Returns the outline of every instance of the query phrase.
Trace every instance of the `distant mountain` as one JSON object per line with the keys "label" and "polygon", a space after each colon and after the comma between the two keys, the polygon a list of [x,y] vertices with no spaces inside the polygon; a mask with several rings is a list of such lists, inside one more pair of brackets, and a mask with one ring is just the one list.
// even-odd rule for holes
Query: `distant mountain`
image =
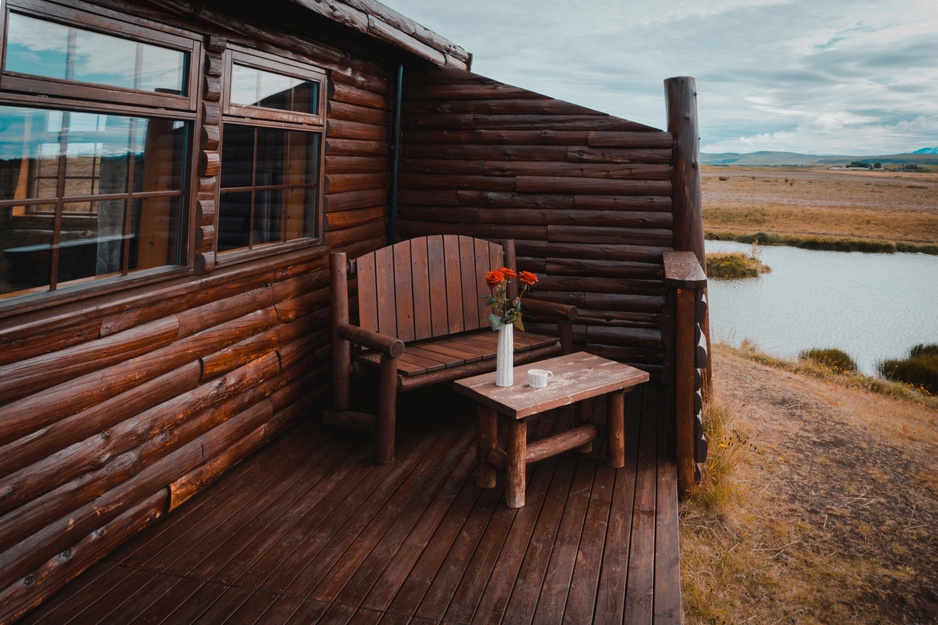
{"label": "distant mountain", "polygon": [[701,161],[703,165],[726,166],[778,167],[785,166],[844,166],[854,161],[861,161],[871,163],[879,162],[884,166],[894,166],[908,164],[916,164],[922,166],[938,166],[938,147],[921,148],[912,153],[889,155],[859,156],[841,155],[811,155],[789,152],[762,151],[749,153],[701,153]]}

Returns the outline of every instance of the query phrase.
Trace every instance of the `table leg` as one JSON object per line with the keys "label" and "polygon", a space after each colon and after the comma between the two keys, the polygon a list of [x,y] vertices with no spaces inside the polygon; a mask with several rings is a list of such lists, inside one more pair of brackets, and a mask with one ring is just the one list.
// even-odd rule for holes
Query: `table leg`
{"label": "table leg", "polygon": [[625,451],[624,440],[625,434],[624,411],[625,403],[624,399],[625,395],[624,390],[610,392],[607,396],[607,425],[608,447],[608,465],[614,468],[625,467]]}
{"label": "table leg", "polygon": [[486,406],[478,405],[477,412],[478,433],[477,438],[477,467],[476,484],[481,488],[492,488],[496,486],[496,471],[488,461],[489,453],[497,447],[497,414],[494,409]]}
{"label": "table leg", "polygon": [[505,501],[508,508],[519,508],[525,506],[526,453],[527,423],[522,420],[517,421],[510,421],[509,426],[507,452],[506,482]]}
{"label": "table leg", "polygon": [[[593,412],[594,398],[590,397],[578,402],[575,407],[575,418],[578,423],[587,423],[592,422]],[[593,445],[592,441],[591,441],[581,446],[576,448],[576,451],[583,453],[592,453]]]}

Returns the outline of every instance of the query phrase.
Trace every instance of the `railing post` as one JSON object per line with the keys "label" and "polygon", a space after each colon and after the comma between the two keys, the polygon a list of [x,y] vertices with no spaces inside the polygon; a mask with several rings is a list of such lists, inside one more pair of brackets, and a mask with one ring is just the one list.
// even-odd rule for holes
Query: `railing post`
{"label": "railing post", "polygon": [[709,356],[702,325],[706,317],[704,294],[707,278],[692,252],[664,252],[665,281],[668,292],[669,329],[665,334],[668,338],[667,352],[668,356],[665,379],[671,388],[674,399],[674,433],[679,497],[684,497],[697,479],[697,463],[705,461],[707,450],[702,425],[703,389],[704,372],[708,366]]}

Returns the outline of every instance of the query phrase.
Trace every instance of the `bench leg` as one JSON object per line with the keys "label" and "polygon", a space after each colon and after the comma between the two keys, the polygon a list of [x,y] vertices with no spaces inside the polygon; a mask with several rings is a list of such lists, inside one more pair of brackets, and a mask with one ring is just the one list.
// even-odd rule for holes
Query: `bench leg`
{"label": "bench leg", "polygon": [[397,367],[397,358],[382,356],[379,373],[379,385],[378,412],[376,426],[376,463],[381,464],[391,463],[394,459],[396,424]]}
{"label": "bench leg", "polygon": [[623,390],[610,392],[607,396],[607,425],[608,447],[608,465],[614,468],[622,468],[625,464],[625,449],[624,445],[625,431],[624,419],[625,395]]}
{"label": "bench leg", "polygon": [[508,508],[519,508],[525,506],[526,470],[526,449],[527,425],[524,420],[510,421],[508,434],[505,501]]}
{"label": "bench leg", "polygon": [[480,404],[477,409],[478,434],[477,439],[477,467],[476,484],[481,488],[492,488],[496,486],[496,470],[489,462],[489,455],[497,446],[497,412],[492,408]]}

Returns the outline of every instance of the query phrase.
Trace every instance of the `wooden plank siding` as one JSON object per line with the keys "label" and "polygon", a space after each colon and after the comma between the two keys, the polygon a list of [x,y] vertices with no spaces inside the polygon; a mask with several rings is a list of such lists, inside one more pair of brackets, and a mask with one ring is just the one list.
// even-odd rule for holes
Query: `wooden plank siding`
{"label": "wooden plank siding", "polygon": [[[597,112],[459,70],[414,69],[405,73],[399,224],[402,238],[434,233],[462,234],[492,239],[515,238],[519,267],[539,274],[536,297],[578,306],[574,335],[576,347],[641,367],[660,376],[665,355],[661,334],[664,304],[662,253],[673,245],[671,204],[673,139],[669,133]],[[538,332],[547,330],[532,316],[525,325]]]}
{"label": "wooden plank siding", "polygon": [[[427,392],[403,405],[397,463],[377,466],[367,460],[368,447],[360,439],[323,429],[318,420],[304,420],[160,523],[150,527],[24,619],[21,625],[68,625],[230,623],[497,623],[680,623],[680,601],[674,456],[660,418],[660,385],[646,383],[627,396],[626,466],[617,470],[606,465],[604,444],[585,454],[570,451],[528,466],[527,505],[514,511],[502,503],[503,476],[494,490],[476,487],[474,404],[446,389]],[[537,419],[531,433],[540,437],[569,424],[574,411],[565,408]],[[599,419],[606,402],[595,402]]]}
{"label": "wooden plank siding", "polygon": [[[189,276],[109,294],[88,296],[56,307],[24,307],[0,320],[0,622],[5,622],[40,602],[139,530],[182,503],[277,434],[325,403],[330,393],[328,252],[344,250],[355,256],[385,244],[391,98],[388,81],[395,68],[385,61],[385,49],[336,25],[315,27],[315,39],[256,18],[245,25],[209,5],[192,12],[187,4],[166,0],[131,3],[101,0],[108,10],[204,34],[204,75],[194,150],[201,160],[190,202],[195,228],[195,266]],[[218,178],[219,96],[223,50],[233,44],[312,63],[329,73],[326,108],[323,242],[237,264],[213,258],[214,200]]]}

